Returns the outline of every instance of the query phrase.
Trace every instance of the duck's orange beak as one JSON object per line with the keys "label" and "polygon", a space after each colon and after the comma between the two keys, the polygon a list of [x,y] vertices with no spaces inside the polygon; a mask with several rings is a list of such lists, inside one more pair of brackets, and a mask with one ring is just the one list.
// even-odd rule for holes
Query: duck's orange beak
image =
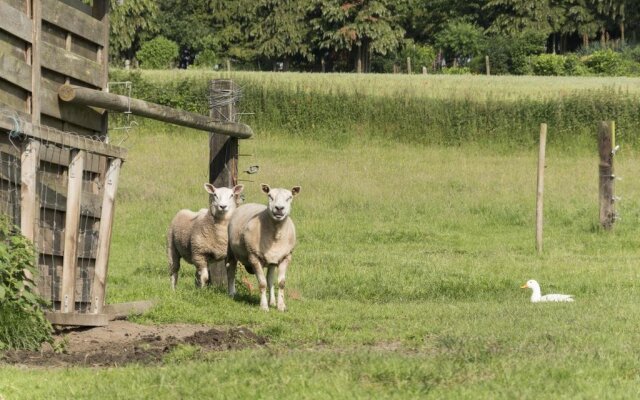
{"label": "duck's orange beak", "polygon": [[528,286],[526,283],[522,285],[519,287],[522,288],[525,289],[523,288],[528,288]]}

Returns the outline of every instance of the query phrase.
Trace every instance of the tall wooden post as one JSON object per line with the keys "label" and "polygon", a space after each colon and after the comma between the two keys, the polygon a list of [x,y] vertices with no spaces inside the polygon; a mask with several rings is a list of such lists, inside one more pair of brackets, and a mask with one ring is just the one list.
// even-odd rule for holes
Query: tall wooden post
{"label": "tall wooden post", "polygon": [[[209,146],[210,150],[209,169],[209,182],[218,187],[232,187],[237,184],[238,176],[238,139],[220,134],[210,133]],[[235,86],[232,80],[213,80],[210,85],[210,96],[215,100],[210,108],[210,116],[221,122],[235,122],[236,106],[233,100]],[[210,282],[220,287],[225,287],[227,283],[225,262],[223,261],[215,263],[209,267]]]}
{"label": "tall wooden post", "polygon": [[488,76],[492,75],[490,73],[490,60],[488,55],[485,56],[485,57],[486,75]]}
{"label": "tall wooden post", "polygon": [[108,168],[104,178],[104,189],[99,232],[99,243],[97,251],[94,275],[94,280],[92,286],[92,312],[98,314],[102,313],[105,301],[106,289],[106,280],[108,269],[108,264],[115,203],[115,197],[118,184],[120,169],[122,163],[121,159],[116,158],[110,160]]}
{"label": "tall wooden post", "polygon": [[542,253],[543,245],[543,204],[544,182],[544,175],[546,147],[547,125],[545,122],[540,125],[540,132],[539,155],[538,161],[537,184],[536,209],[536,249],[539,254]]}
{"label": "tall wooden post", "polygon": [[62,279],[61,297],[62,302],[61,309],[63,313],[75,312],[76,273],[77,261],[77,248],[79,232],[80,212],[82,185],[86,151],[76,151],[69,166],[65,225],[64,242],[63,274]]}
{"label": "tall wooden post", "polygon": [[615,198],[614,195],[614,188],[615,178],[613,164],[613,160],[615,145],[615,121],[600,122],[598,134],[599,146],[598,144],[600,161],[599,164],[599,193],[600,215],[600,223],[604,229],[609,230],[612,228],[616,215],[614,205]]}

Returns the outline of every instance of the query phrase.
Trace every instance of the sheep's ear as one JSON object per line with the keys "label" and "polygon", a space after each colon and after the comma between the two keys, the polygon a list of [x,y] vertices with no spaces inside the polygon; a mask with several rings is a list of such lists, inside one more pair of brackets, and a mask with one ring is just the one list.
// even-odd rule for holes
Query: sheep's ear
{"label": "sheep's ear", "polygon": [[233,193],[236,195],[240,194],[244,189],[244,185],[242,184],[238,184],[240,185],[236,185],[233,189]]}
{"label": "sheep's ear", "polygon": [[299,186],[294,186],[291,191],[293,196],[295,196],[299,194],[301,190],[301,187]]}
{"label": "sheep's ear", "polygon": [[215,192],[216,188],[211,184],[209,183],[205,183],[204,185],[204,189],[210,194],[215,194]]}
{"label": "sheep's ear", "polygon": [[269,194],[270,190],[271,190],[269,185],[264,183],[262,184],[261,185],[261,189],[263,193],[268,194]]}

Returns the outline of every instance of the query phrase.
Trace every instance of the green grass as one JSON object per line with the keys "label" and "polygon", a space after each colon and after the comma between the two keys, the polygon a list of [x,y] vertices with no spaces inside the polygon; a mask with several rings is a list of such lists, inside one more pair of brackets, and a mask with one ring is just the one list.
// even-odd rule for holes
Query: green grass
{"label": "green grass", "polygon": [[[208,144],[204,133],[151,123],[131,133],[125,144],[131,151],[121,175],[109,270],[108,301],[112,303],[157,298],[159,306],[136,320],[143,323],[193,322],[221,326],[246,326],[269,339],[269,348],[208,354],[181,349],[160,366],[132,366],[102,370],[77,368],[37,370],[0,367],[0,395],[7,399],[38,398],[323,398],[636,398],[640,381],[640,336],[638,225],[640,218],[640,183],[632,178],[640,166],[636,152],[627,146],[617,157],[617,193],[624,198],[618,205],[622,218],[611,233],[598,229],[597,154],[584,148],[566,155],[560,148],[549,148],[546,174],[544,255],[534,254],[534,218],[537,151],[533,147],[508,153],[470,144],[457,147],[419,146],[365,139],[336,144],[271,133],[241,143],[241,152],[254,155],[240,160],[240,169],[259,163],[259,175],[241,175],[256,182],[245,182],[247,201],[264,202],[258,183],[287,187],[302,185],[293,209],[299,240],[288,275],[288,313],[259,312],[256,296],[241,292],[243,301],[233,301],[220,291],[194,289],[192,266],[183,264],[178,291],[170,292],[163,238],[171,217],[180,208],[200,209],[208,199],[201,185],[207,180]],[[531,278],[540,280],[543,291],[575,294],[575,304],[531,304],[519,285]]]}
{"label": "green grass", "polygon": [[300,90],[306,92],[328,94],[354,94],[386,98],[399,96],[448,100],[454,98],[479,100],[496,99],[539,99],[562,98],[582,92],[596,91],[605,89],[637,95],[640,94],[640,78],[624,77],[553,77],[531,76],[434,75],[377,74],[359,74],[345,73],[315,74],[290,72],[284,73],[231,71],[231,73],[199,70],[175,70],[150,70],[142,71],[143,77],[157,84],[180,81],[185,79],[200,80],[231,78],[239,82],[259,84],[271,89],[284,90]]}

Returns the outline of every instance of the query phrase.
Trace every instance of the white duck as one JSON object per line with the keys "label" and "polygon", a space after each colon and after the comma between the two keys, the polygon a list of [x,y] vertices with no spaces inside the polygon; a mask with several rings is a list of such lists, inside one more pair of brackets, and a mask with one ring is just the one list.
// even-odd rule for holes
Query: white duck
{"label": "white duck", "polygon": [[540,287],[539,283],[535,280],[530,280],[520,287],[522,288],[528,288],[532,289],[531,301],[532,303],[543,302],[574,302],[573,295],[559,294],[549,294],[542,296]]}

